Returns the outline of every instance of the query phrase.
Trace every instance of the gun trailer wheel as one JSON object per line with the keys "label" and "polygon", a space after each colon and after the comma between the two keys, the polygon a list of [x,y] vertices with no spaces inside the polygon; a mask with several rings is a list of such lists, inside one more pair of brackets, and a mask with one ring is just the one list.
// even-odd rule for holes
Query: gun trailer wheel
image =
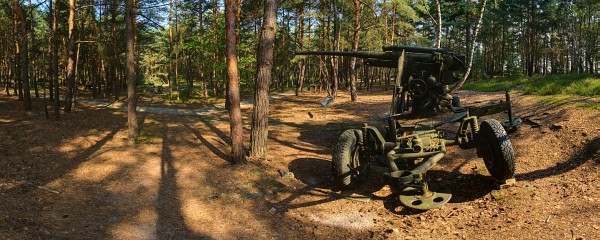
{"label": "gun trailer wheel", "polygon": [[495,181],[502,183],[511,178],[513,178],[515,171],[515,161],[516,159],[514,150],[507,134],[504,128],[500,122],[493,119],[482,121],[477,139],[479,155],[483,158],[485,164],[488,170]]}
{"label": "gun trailer wheel", "polygon": [[369,166],[365,156],[361,156],[359,143],[362,142],[362,132],[358,130],[352,129],[351,130],[347,130],[341,134],[334,148],[332,165],[333,175],[333,179],[336,184],[342,188],[347,189],[352,189],[356,188],[366,181],[368,176]]}

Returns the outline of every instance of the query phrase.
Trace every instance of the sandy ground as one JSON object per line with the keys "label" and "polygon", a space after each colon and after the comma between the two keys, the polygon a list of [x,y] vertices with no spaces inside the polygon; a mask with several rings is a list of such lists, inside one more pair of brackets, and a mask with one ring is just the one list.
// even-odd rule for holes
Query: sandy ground
{"label": "sandy ground", "polygon": [[[326,113],[318,104],[325,94],[284,97],[272,100],[269,140],[269,157],[265,160],[252,159],[245,166],[232,166],[229,162],[228,114],[221,110],[195,116],[145,112],[139,114],[143,121],[140,142],[133,145],[126,144],[126,113],[116,109],[99,106],[78,106],[75,113],[64,115],[62,121],[45,120],[42,101],[34,101],[34,112],[22,112],[22,103],[11,97],[0,95],[0,239],[332,239],[365,238],[428,239],[437,238],[460,239],[596,239],[600,230],[600,111],[574,107],[572,103],[550,104],[539,101],[539,97],[513,95],[515,114],[525,120],[521,128],[510,136],[517,155],[516,185],[506,189],[496,190],[488,179],[483,161],[476,157],[475,151],[449,147],[449,154],[429,172],[430,179],[451,188],[453,195],[451,201],[440,209],[419,212],[402,207],[378,175],[372,174],[368,182],[354,193],[369,197],[367,202],[346,198],[347,193],[338,192],[332,185],[330,177],[332,147],[341,132],[365,122],[376,123],[387,113],[391,92],[376,90],[360,93],[358,103],[350,103],[348,94],[343,92]],[[461,91],[462,105],[479,104],[503,98],[503,93],[482,93]],[[247,145],[251,108],[243,108]],[[589,102],[600,104],[599,99],[585,99]],[[185,108],[204,108],[200,105]],[[161,106],[172,109],[178,106]]]}

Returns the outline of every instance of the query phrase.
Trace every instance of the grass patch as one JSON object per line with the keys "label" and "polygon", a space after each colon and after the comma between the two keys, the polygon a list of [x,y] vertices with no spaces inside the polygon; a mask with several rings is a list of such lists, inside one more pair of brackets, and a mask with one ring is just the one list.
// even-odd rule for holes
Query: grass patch
{"label": "grass patch", "polygon": [[589,109],[600,110],[600,104],[596,104],[580,103],[576,103],[575,106],[580,108]]}
{"label": "grass patch", "polygon": [[499,77],[488,80],[475,81],[469,82],[463,85],[462,89],[487,92],[491,92],[504,91],[508,89],[520,89],[525,95],[556,95],[560,94],[586,96],[600,96],[600,75],[580,74],[569,74],[567,75],[545,76],[537,76],[528,78],[523,76]]}
{"label": "grass patch", "polygon": [[539,100],[545,103],[556,105],[562,105],[566,104],[570,102],[570,98],[565,96],[550,96],[542,98]]}
{"label": "grass patch", "polygon": [[535,95],[546,95],[567,94],[585,96],[600,96],[600,76],[596,75],[572,74],[574,75],[548,76],[546,77],[532,78],[523,91],[524,94]]}
{"label": "grass patch", "polygon": [[163,127],[161,123],[153,119],[145,119],[143,123],[140,128],[140,134],[139,138],[135,140],[135,144],[156,144],[160,143],[160,139],[162,138],[161,128]]}
{"label": "grass patch", "polygon": [[504,91],[508,89],[514,89],[519,86],[527,84],[529,80],[523,76],[511,76],[507,77],[495,77],[489,80],[485,80],[473,81],[465,83],[460,89],[486,92],[493,92]]}

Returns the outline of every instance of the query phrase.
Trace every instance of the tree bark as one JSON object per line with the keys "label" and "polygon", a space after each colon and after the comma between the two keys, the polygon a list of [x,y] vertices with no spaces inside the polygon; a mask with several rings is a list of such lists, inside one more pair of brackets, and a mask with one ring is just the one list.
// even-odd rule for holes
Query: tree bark
{"label": "tree bark", "polygon": [[69,0],[69,8],[68,31],[68,39],[67,48],[68,56],[66,80],[67,84],[66,91],[66,99],[64,110],[66,113],[70,113],[73,104],[73,100],[75,83],[75,52],[74,37],[75,15],[75,4],[76,0]]}
{"label": "tree bark", "polygon": [[264,159],[266,158],[268,134],[269,97],[269,86],[272,78],[273,54],[275,42],[276,24],[276,0],[264,0],[264,15],[263,24],[259,46],[257,59],[258,69],[258,73],[255,85],[255,97],[251,131],[250,156]]}
{"label": "tree bark", "polygon": [[442,24],[441,11],[440,0],[436,0],[434,1],[436,9],[437,20],[436,27],[437,25],[436,38],[436,48],[441,48],[442,34]]}
{"label": "tree bark", "polygon": [[234,164],[242,164],[246,162],[245,151],[243,144],[243,133],[241,112],[239,90],[239,76],[237,64],[236,27],[236,5],[235,0],[225,0],[225,11],[226,43],[227,73],[228,89],[229,108],[230,121],[231,143],[232,150],[231,161]]}
{"label": "tree bark", "polygon": [[137,117],[137,107],[136,84],[137,83],[136,66],[134,43],[135,41],[134,36],[135,30],[134,23],[135,25],[134,5],[133,0],[125,0],[126,22],[126,58],[127,80],[128,104],[128,140],[133,143],[139,136],[139,129]]}

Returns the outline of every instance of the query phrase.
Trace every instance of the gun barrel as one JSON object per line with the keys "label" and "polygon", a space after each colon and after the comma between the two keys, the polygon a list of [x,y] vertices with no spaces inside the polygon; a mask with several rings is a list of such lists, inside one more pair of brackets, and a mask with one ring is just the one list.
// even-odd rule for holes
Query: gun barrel
{"label": "gun barrel", "polygon": [[383,45],[382,50],[385,51],[395,51],[399,52],[403,50],[407,52],[418,53],[425,53],[442,52],[446,52],[444,49],[438,48],[421,47],[413,46],[392,45]]}
{"label": "gun barrel", "polygon": [[294,54],[299,55],[319,55],[342,56],[352,57],[365,58],[388,59],[390,59],[393,57],[392,52],[385,52],[363,51],[353,51],[349,52],[335,51],[301,51]]}

